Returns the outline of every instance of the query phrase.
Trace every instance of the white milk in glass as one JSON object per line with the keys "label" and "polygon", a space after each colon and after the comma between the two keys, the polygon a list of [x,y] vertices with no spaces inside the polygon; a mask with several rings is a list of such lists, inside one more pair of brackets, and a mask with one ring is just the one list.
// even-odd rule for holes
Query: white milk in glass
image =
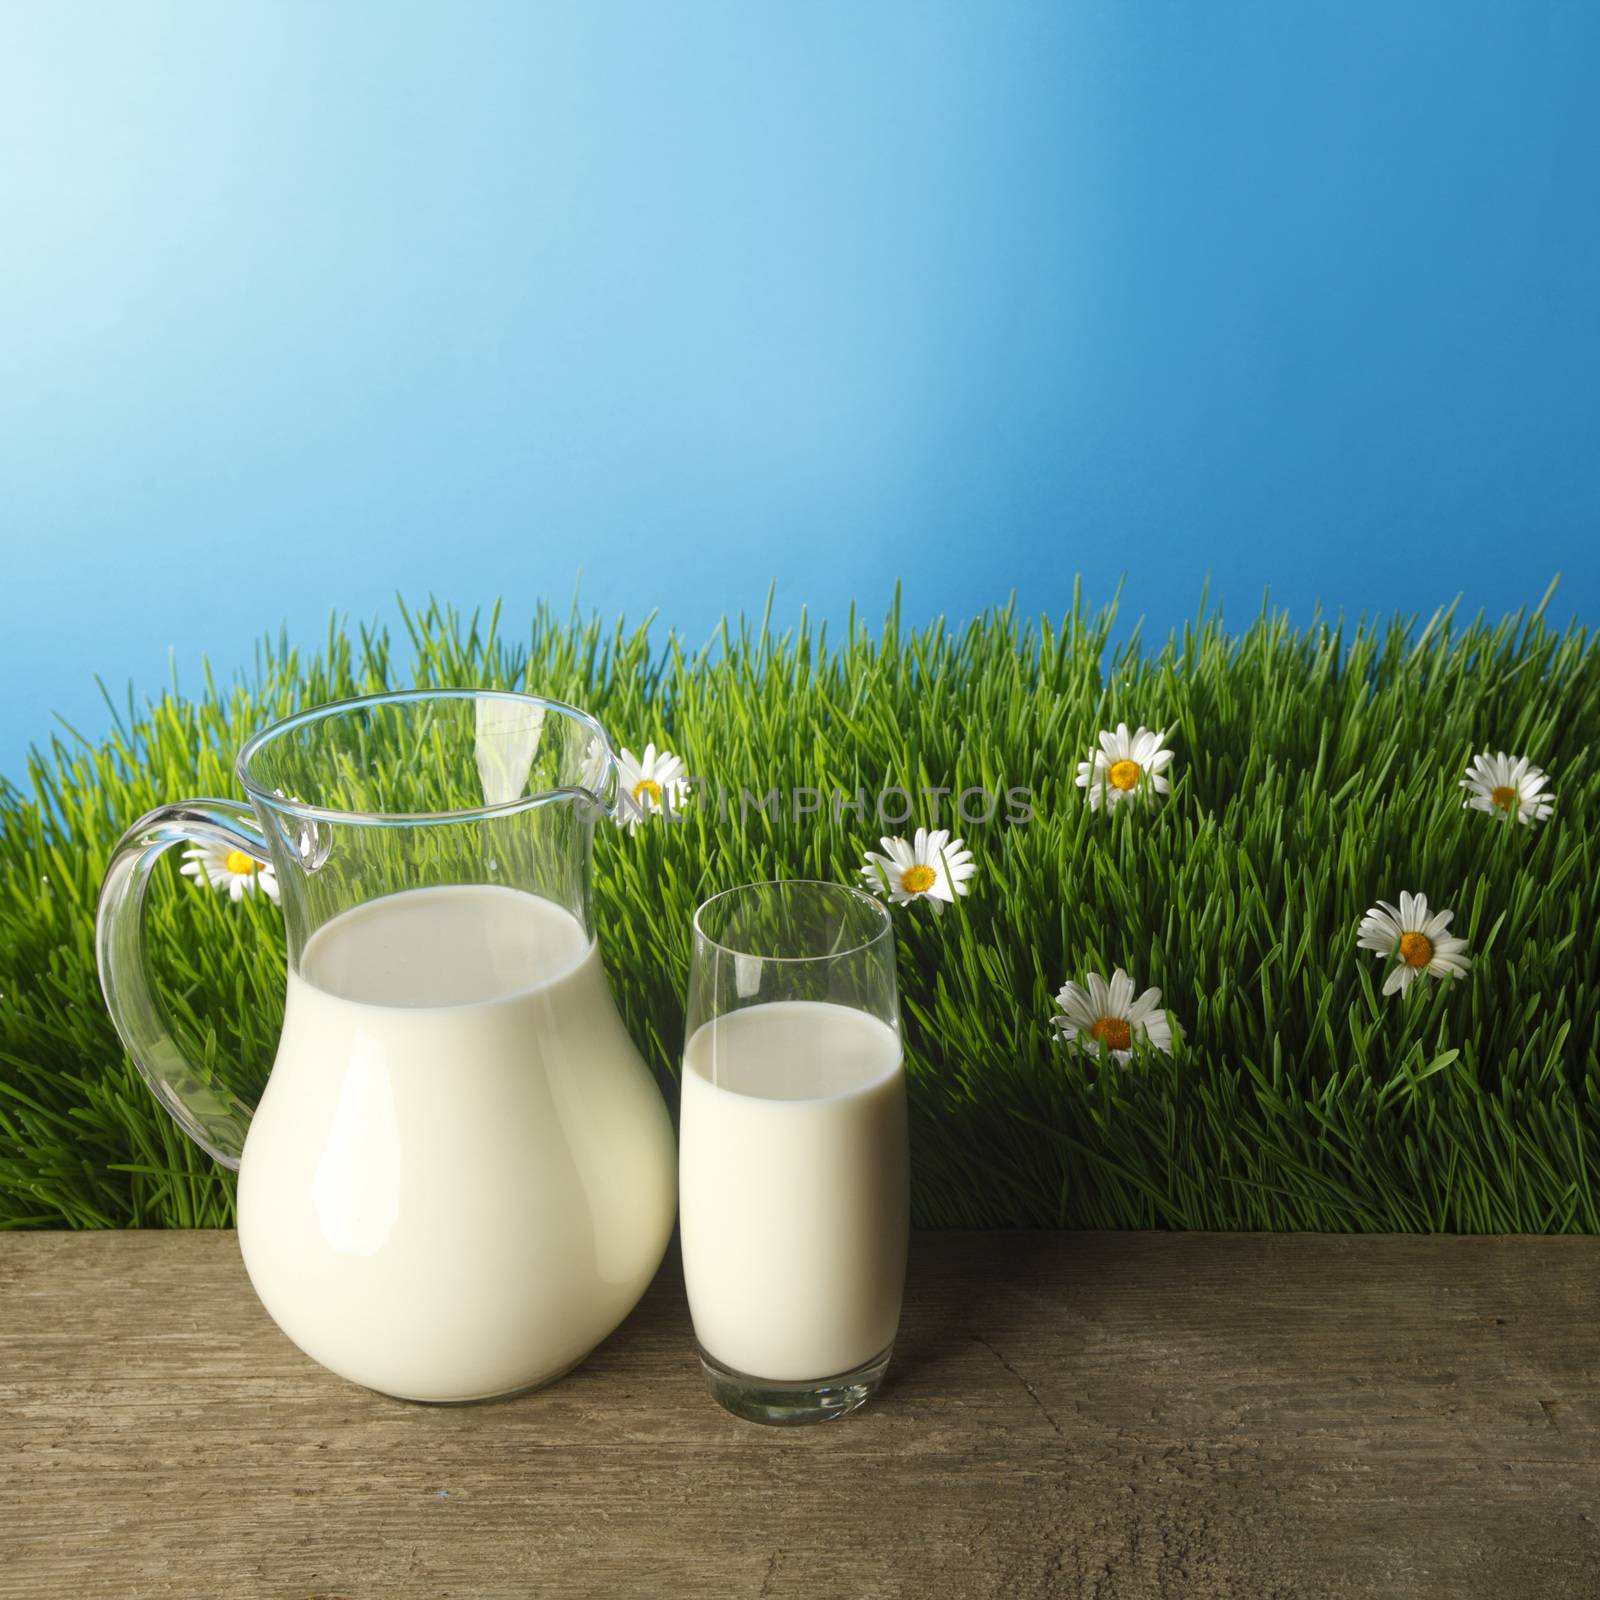
{"label": "white milk in glass", "polygon": [[908,1217],[907,1121],[900,1038],[895,1029],[862,1011],[820,1002],[786,1000],[725,1013],[697,1030],[685,1047],[680,1127],[680,1208],[683,1260],[696,1336],[710,1356],[737,1372],[766,1379],[806,1380],[846,1373],[886,1351],[896,1334],[905,1270]]}
{"label": "white milk in glass", "polygon": [[305,1352],[345,1378],[410,1399],[463,1400],[505,1393],[553,1378],[580,1359],[627,1314],[659,1265],[673,1223],[674,1153],[667,1110],[612,1005],[596,949],[574,916],[551,902],[507,887],[462,886],[415,890],[372,901],[331,920],[310,938],[289,980],[284,1028],[270,1082],[249,1130],[238,1181],[238,1241],[255,1289],[280,1327]]}

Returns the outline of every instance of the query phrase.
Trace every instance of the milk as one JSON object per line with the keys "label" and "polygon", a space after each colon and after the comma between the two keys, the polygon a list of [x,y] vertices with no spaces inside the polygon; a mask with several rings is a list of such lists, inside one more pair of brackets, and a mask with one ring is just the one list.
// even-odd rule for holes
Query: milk
{"label": "milk", "polygon": [[680,1128],[680,1208],[683,1261],[696,1337],[714,1359],[739,1373],[767,1379],[806,1380],[843,1374],[886,1351],[895,1338],[904,1279],[908,1216],[907,1124],[900,1041],[896,1030],[861,1011],[825,1003],[794,1001],[756,1005],[722,1015],[698,1029],[685,1047]]}
{"label": "milk", "polygon": [[406,1398],[450,1402],[507,1393],[549,1380],[576,1363],[627,1314],[656,1272],[674,1216],[674,1149],[667,1109],[615,1011],[595,948],[575,918],[553,903],[506,887],[462,886],[415,890],[378,899],[337,917],[315,932],[289,976],[284,1027],[273,1072],[248,1134],[238,1182],[238,1240],[252,1283],[280,1328],[307,1354],[350,1380]]}

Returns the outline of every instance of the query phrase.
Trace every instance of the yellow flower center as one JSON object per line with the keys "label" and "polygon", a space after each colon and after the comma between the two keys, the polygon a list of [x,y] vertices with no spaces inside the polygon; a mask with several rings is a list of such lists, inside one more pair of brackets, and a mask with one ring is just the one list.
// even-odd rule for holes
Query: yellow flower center
{"label": "yellow flower center", "polygon": [[237,876],[249,876],[259,871],[259,864],[251,857],[240,851],[234,850],[228,853],[224,863],[228,871]]}
{"label": "yellow flower center", "polygon": [[1131,1028],[1127,1020],[1114,1017],[1101,1017],[1092,1027],[1091,1034],[1097,1043],[1102,1043],[1109,1049],[1115,1051],[1131,1049]]}
{"label": "yellow flower center", "polygon": [[1516,808],[1518,797],[1516,789],[1512,786],[1502,785],[1493,789],[1490,797],[1494,806],[1508,812]]}
{"label": "yellow flower center", "polygon": [[660,806],[662,802],[662,789],[660,784],[651,778],[642,778],[633,788],[632,793],[634,800]]}
{"label": "yellow flower center", "polygon": [[908,893],[915,894],[924,893],[931,889],[936,881],[936,874],[933,868],[922,863],[906,869],[902,876],[901,883],[903,889]]}
{"label": "yellow flower center", "polygon": [[1107,775],[1110,783],[1121,791],[1130,792],[1139,784],[1142,774],[1142,769],[1138,763],[1130,759],[1121,759],[1111,765]]}
{"label": "yellow flower center", "polygon": [[1433,958],[1433,945],[1427,937],[1417,932],[1407,932],[1402,934],[1400,941],[1400,956],[1405,965],[1412,968],[1425,968]]}

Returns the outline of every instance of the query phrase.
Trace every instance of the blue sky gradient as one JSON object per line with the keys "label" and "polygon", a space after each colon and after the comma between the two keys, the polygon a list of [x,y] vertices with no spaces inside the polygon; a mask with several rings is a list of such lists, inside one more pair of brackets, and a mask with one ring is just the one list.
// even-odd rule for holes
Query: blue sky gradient
{"label": "blue sky gradient", "polygon": [[1062,612],[1076,575],[1161,631],[1193,612],[1204,579],[1242,621],[1268,588],[1294,613],[1527,605],[1563,570],[1554,614],[1600,624],[1600,205],[1600,8],[1551,0],[1275,3],[1270,0],[821,4],[118,4],[56,0],[0,10],[0,769],[13,777],[56,713],[103,731],[94,675],[142,690],[243,664],[265,630],[315,641],[333,609],[357,621],[391,615],[394,593],[525,610],[544,596],[637,617],[652,609],[697,641],[724,610],[759,609],[775,580],[777,614],[880,612],[900,576],[910,617],[964,616],[1015,591],[1026,611]]}

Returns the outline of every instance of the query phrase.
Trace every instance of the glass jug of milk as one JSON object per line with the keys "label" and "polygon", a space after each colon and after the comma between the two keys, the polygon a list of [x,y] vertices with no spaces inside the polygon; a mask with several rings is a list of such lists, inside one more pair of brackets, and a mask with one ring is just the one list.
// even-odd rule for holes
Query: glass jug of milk
{"label": "glass jug of milk", "polygon": [[[666,1104],[616,1011],[597,952],[590,897],[592,827],[619,803],[616,766],[603,728],[577,708],[517,694],[431,690],[380,695],[305,711],[256,735],[236,763],[250,807],[212,798],[165,806],[137,821],[115,849],[98,902],[97,953],[105,1000],[128,1052],[166,1109],[215,1159],[238,1171],[237,1237],[252,1284],[279,1327],[307,1354],[347,1379],[410,1400],[462,1403],[543,1385],[578,1363],[634,1306],[662,1260],[675,1215],[675,1149]],[[287,926],[288,966],[284,1026],[267,1088],[254,1111],[177,1048],[149,980],[140,909],[155,862],[179,842],[234,854],[234,870],[272,869]]]}

